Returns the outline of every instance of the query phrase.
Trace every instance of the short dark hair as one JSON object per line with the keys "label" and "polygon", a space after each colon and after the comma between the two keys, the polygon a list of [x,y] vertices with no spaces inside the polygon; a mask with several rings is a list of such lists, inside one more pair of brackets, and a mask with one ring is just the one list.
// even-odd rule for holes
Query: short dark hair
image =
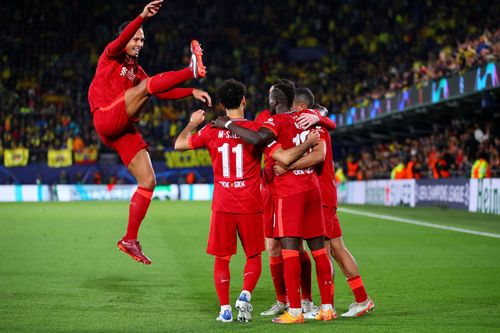
{"label": "short dark hair", "polygon": [[278,84],[285,84],[291,86],[295,89],[295,83],[292,81],[288,79],[278,79],[273,83],[273,87],[274,86]]}
{"label": "short dark hair", "polygon": [[225,81],[218,87],[216,92],[217,98],[224,108],[229,109],[235,109],[239,107],[243,98],[246,93],[246,86],[242,83],[233,79],[230,79]]}
{"label": "short dark hair", "polygon": [[[126,27],[128,25],[132,22],[130,21],[126,21],[121,24],[120,25],[117,30],[116,37],[118,37],[123,31]],[[143,28],[142,25],[138,28],[142,29]]]}
{"label": "short dark hair", "polygon": [[307,88],[303,87],[300,87],[295,89],[295,101],[306,104],[308,108],[312,109],[315,103],[315,99],[313,94],[311,90]]}
{"label": "short dark hair", "polygon": [[292,107],[295,96],[295,91],[294,87],[288,84],[284,83],[279,83],[277,84],[273,85],[274,89],[278,89],[283,92],[287,100],[287,107],[290,108]]}

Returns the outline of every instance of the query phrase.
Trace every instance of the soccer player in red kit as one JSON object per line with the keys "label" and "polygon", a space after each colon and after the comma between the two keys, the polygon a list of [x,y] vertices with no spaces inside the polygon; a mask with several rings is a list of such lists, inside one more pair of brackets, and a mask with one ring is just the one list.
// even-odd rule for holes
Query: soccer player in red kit
{"label": "soccer player in red kit", "polygon": [[[290,305],[289,309],[283,315],[273,319],[273,322],[283,324],[303,323],[304,319],[302,312],[300,296],[300,267],[299,250],[302,239],[306,239],[316,263],[316,270],[321,297],[321,312],[323,320],[333,320],[333,310],[331,302],[331,283],[332,277],[330,264],[324,244],[324,226],[318,180],[313,169],[309,169],[295,170],[273,179],[272,186],[275,194],[274,205],[274,238],[280,239],[284,266],[284,274],[286,290]],[[226,127],[246,141],[252,144],[279,144],[285,149],[300,145],[308,135],[309,131],[304,131],[297,123],[300,112],[290,111],[294,98],[294,88],[285,84],[277,84],[272,87],[269,95],[270,109],[276,114],[266,121],[258,131],[244,128],[223,118],[217,119],[216,123],[217,127]]]}
{"label": "soccer player in red kit", "polygon": [[[275,239],[273,234],[274,210],[272,189],[270,185],[274,176],[274,159],[266,155],[265,158],[261,189],[263,204],[264,232],[266,247],[269,257],[269,262],[270,270],[276,294],[276,302],[267,310],[261,312],[261,315],[268,316],[273,316],[283,313],[286,307],[286,290],[283,273],[283,259],[281,255],[281,246],[279,240]],[[301,270],[301,305],[304,313],[312,311],[314,306],[312,301],[311,290],[311,262],[307,251],[303,251],[301,246],[300,256]],[[298,117],[298,124],[306,129],[315,123],[329,129],[335,129],[335,124],[330,119],[326,117],[303,113]],[[266,121],[273,115],[270,110],[266,109],[258,114],[255,122],[262,124]],[[291,80],[281,79],[272,84],[274,85],[280,83],[290,85],[295,89],[295,85]]]}
{"label": "soccer player in red kit", "polygon": [[[325,129],[320,132],[320,143],[313,153],[307,155],[287,167],[282,166],[278,163],[273,167],[278,175],[294,169],[301,169],[314,166],[319,179],[321,191],[322,204],[326,227],[325,244],[332,256],[338,264],[346,278],[349,285],[355,297],[355,302],[350,305],[348,312],[342,314],[343,317],[359,317],[373,310],[375,306],[374,302],[368,297],[362,280],[360,275],[358,266],[353,256],[346,247],[342,237],[342,232],[336,212],[337,208],[337,191],[334,176],[334,168],[331,138],[329,134]],[[312,109],[314,104],[314,96],[310,90],[306,88],[297,88],[295,93],[294,108],[301,110]],[[306,318],[314,318],[319,319],[319,313],[314,312],[306,314]],[[326,109],[321,109],[326,114]],[[308,110],[313,113],[318,111]]]}
{"label": "soccer player in red kit", "polygon": [[[214,281],[221,308],[217,320],[223,322],[229,322],[233,320],[231,308],[229,304],[229,287],[230,277],[229,264],[231,256],[236,254],[238,234],[247,258],[244,271],[243,289],[235,305],[239,311],[238,321],[251,321],[251,295],[261,274],[261,253],[264,249],[264,243],[260,186],[260,166],[263,147],[249,144],[225,128],[221,129],[207,125],[192,136],[192,132],[204,119],[204,112],[201,110],[194,112],[189,123],[176,140],[175,145],[176,150],[196,149],[206,147],[211,155],[214,175],[214,187],[211,222],[207,253],[215,256],[214,269]],[[241,126],[255,130],[261,126],[243,118],[246,101],[245,97],[246,87],[236,80],[226,80],[217,90],[217,97],[231,122],[237,123]],[[282,163],[289,164],[299,158],[316,142],[317,134],[308,137],[302,145],[286,151],[276,144],[266,152]]]}
{"label": "soccer player in red kit", "polygon": [[145,264],[151,264],[150,259],[144,255],[137,238],[140,225],[148,209],[156,182],[155,175],[146,144],[134,125],[139,119],[147,101],[153,95],[161,99],[178,99],[191,96],[210,104],[210,97],[205,91],[189,88],[176,88],[176,86],[190,79],[204,77],[207,72],[202,62],[202,49],[197,41],[192,41],[191,46],[192,56],[190,66],[180,71],[162,73],[149,78],[138,62],[138,55],[144,44],[143,22],[157,14],[164,0],[157,0],[147,4],[138,16],[119,31],[118,37],[107,45],[99,60],[94,78],[89,88],[88,97],[95,129],[104,144],[117,152],[129,171],[137,179],[138,187],[131,199],[127,231],[125,235],[118,243],[118,248],[136,260]]}

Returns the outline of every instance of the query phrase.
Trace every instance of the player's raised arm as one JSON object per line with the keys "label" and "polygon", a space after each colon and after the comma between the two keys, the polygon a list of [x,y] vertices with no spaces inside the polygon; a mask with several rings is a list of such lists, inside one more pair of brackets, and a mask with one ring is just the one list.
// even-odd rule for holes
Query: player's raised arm
{"label": "player's raised arm", "polygon": [[211,98],[209,94],[205,91],[193,88],[175,88],[168,91],[161,93],[155,94],[156,97],[165,100],[176,100],[181,99],[192,96],[197,99],[205,103],[209,106],[212,106]]}
{"label": "player's raised arm", "polygon": [[330,131],[334,130],[336,127],[335,123],[330,119],[329,118],[324,116],[306,113],[304,113],[299,116],[298,121],[297,123],[305,129],[307,129],[314,125],[321,126]]}
{"label": "player's raised arm", "polygon": [[190,121],[182,131],[177,138],[174,145],[174,149],[178,151],[182,151],[192,149],[192,147],[190,143],[190,139],[194,130],[205,120],[204,110],[196,110],[191,116]]}
{"label": "player's raised arm", "polygon": [[211,123],[213,127],[220,128],[224,128],[228,129],[233,133],[237,135],[246,142],[255,145],[266,145],[273,141],[276,138],[274,133],[270,130],[261,126],[258,131],[254,131],[240,126],[232,122],[228,117],[224,116],[225,117],[220,117]]}
{"label": "player's raised arm", "polygon": [[284,150],[281,146],[272,152],[271,157],[280,164],[287,167],[291,164],[295,164],[297,160],[307,157],[309,154],[305,156],[304,155],[311,147],[316,147],[320,141],[320,134],[316,131],[312,131],[308,136],[305,142],[304,142],[298,146]]}
{"label": "player's raised arm", "polygon": [[163,0],[155,0],[155,1],[148,3],[144,8],[143,12],[127,25],[116,39],[109,43],[106,49],[109,56],[114,56],[118,55],[123,52],[127,44],[132,38],[143,23],[145,19],[149,18],[157,14],[162,5]]}

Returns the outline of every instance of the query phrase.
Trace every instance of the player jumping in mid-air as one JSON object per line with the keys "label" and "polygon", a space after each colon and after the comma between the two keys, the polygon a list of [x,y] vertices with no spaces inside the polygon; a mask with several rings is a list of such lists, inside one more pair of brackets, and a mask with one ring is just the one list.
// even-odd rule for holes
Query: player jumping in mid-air
{"label": "player jumping in mid-air", "polygon": [[[337,191],[334,179],[334,168],[331,138],[326,130],[320,132],[320,143],[314,152],[303,157],[286,168],[278,163],[274,166],[274,170],[280,175],[290,170],[301,169],[314,166],[319,179],[322,197],[322,203],[326,229],[325,244],[334,259],[340,267],[355,297],[355,302],[351,304],[348,311],[342,314],[343,317],[358,317],[372,311],[375,306],[374,302],[368,297],[355,259],[346,247],[342,237],[342,232],[337,215]],[[314,96],[310,90],[306,88],[297,88],[295,93],[294,108],[301,110],[314,109]],[[320,314],[316,311],[312,311],[304,316],[311,319],[318,319]],[[318,111],[326,113],[326,108]]]}
{"label": "player jumping in mid-air", "polygon": [[164,0],[157,0],[147,4],[138,16],[119,31],[118,37],[107,45],[99,59],[95,75],[88,92],[88,97],[95,129],[104,144],[117,152],[129,171],[137,179],[138,187],[131,199],[127,231],[125,235],[118,243],[118,248],[136,260],[145,264],[151,264],[150,259],[144,255],[137,238],[140,225],[148,209],[156,182],[155,175],[146,144],[135,126],[145,108],[146,103],[152,95],[162,99],[178,99],[192,96],[211,105],[211,98],[206,92],[191,88],[176,88],[180,84],[194,78],[202,78],[207,74],[202,62],[202,50],[198,42],[194,40],[190,43],[192,55],[190,65],[182,70],[161,73],[150,78],[138,63],[138,56],[144,44],[143,22],[157,14]]}
{"label": "player jumping in mid-air", "polygon": [[[276,323],[283,324],[303,323],[304,319],[302,312],[300,296],[300,267],[299,250],[302,239],[306,239],[315,261],[317,275],[321,298],[321,316],[323,320],[333,320],[333,314],[331,291],[331,284],[332,280],[331,267],[323,241],[324,227],[318,179],[313,170],[309,169],[295,170],[281,176],[273,177],[272,186],[275,194],[274,203],[274,237],[281,241],[286,291],[290,305],[289,309],[284,314],[272,320]],[[269,95],[270,109],[276,113],[257,131],[241,127],[223,118],[217,118],[216,127],[228,128],[247,142],[254,144],[268,144],[272,147],[274,139],[285,148],[289,148],[300,145],[305,139],[309,131],[305,131],[297,122],[300,112],[294,112],[290,110],[294,99],[294,87],[286,84],[277,84],[272,87]]]}
{"label": "player jumping in mid-air", "polygon": [[[235,306],[239,310],[238,321],[251,321],[251,295],[261,274],[261,253],[264,249],[264,242],[262,216],[262,203],[260,189],[260,165],[263,148],[245,142],[225,128],[221,129],[207,125],[192,136],[192,132],[204,119],[204,112],[200,110],[193,113],[189,123],[181,133],[175,143],[175,150],[182,150],[206,147],[211,155],[214,175],[214,188],[210,229],[207,252],[215,256],[214,267],[214,281],[221,308],[217,320],[223,322],[231,322],[233,318],[229,298],[230,271],[229,266],[231,256],[236,253],[237,235],[240,239],[247,258],[244,270],[243,287]],[[217,97],[229,120],[245,128],[256,130],[261,126],[243,118],[246,101],[245,96],[245,85],[234,80],[226,80],[217,90]],[[304,152],[317,143],[318,133],[313,133],[299,146],[285,150],[276,144],[271,150],[266,148],[266,152],[281,163],[289,164],[298,159]]]}

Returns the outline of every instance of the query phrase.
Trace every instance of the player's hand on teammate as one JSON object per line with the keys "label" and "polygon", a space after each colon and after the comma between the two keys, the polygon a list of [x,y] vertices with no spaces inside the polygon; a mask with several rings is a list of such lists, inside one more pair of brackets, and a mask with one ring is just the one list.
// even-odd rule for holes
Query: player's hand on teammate
{"label": "player's hand on teammate", "polygon": [[297,120],[298,125],[302,127],[304,129],[306,129],[318,123],[320,119],[319,116],[318,116],[314,114],[304,113],[300,115]]}
{"label": "player's hand on teammate", "polygon": [[205,111],[200,109],[194,112],[193,112],[190,118],[190,123],[191,123],[196,126],[197,126],[202,123],[205,119]]}
{"label": "player's hand on teammate", "polygon": [[308,135],[305,142],[307,145],[308,143],[310,147],[313,147],[319,144],[320,135],[318,131],[314,130],[313,129]]}
{"label": "player's hand on teammate", "polygon": [[149,3],[145,6],[143,11],[140,15],[143,17],[141,18],[149,18],[157,14],[161,7],[163,3],[163,0],[156,0]]}
{"label": "player's hand on teammate", "polygon": [[197,89],[193,89],[192,96],[193,94],[193,97],[205,103],[210,107],[212,106],[212,103],[210,95],[205,91]]}
{"label": "player's hand on teammate", "polygon": [[211,126],[217,128],[225,129],[225,124],[231,119],[227,116],[221,116],[211,122]]}
{"label": "player's hand on teammate", "polygon": [[275,163],[273,167],[274,171],[276,175],[281,175],[287,172],[288,171],[287,167],[279,163]]}

